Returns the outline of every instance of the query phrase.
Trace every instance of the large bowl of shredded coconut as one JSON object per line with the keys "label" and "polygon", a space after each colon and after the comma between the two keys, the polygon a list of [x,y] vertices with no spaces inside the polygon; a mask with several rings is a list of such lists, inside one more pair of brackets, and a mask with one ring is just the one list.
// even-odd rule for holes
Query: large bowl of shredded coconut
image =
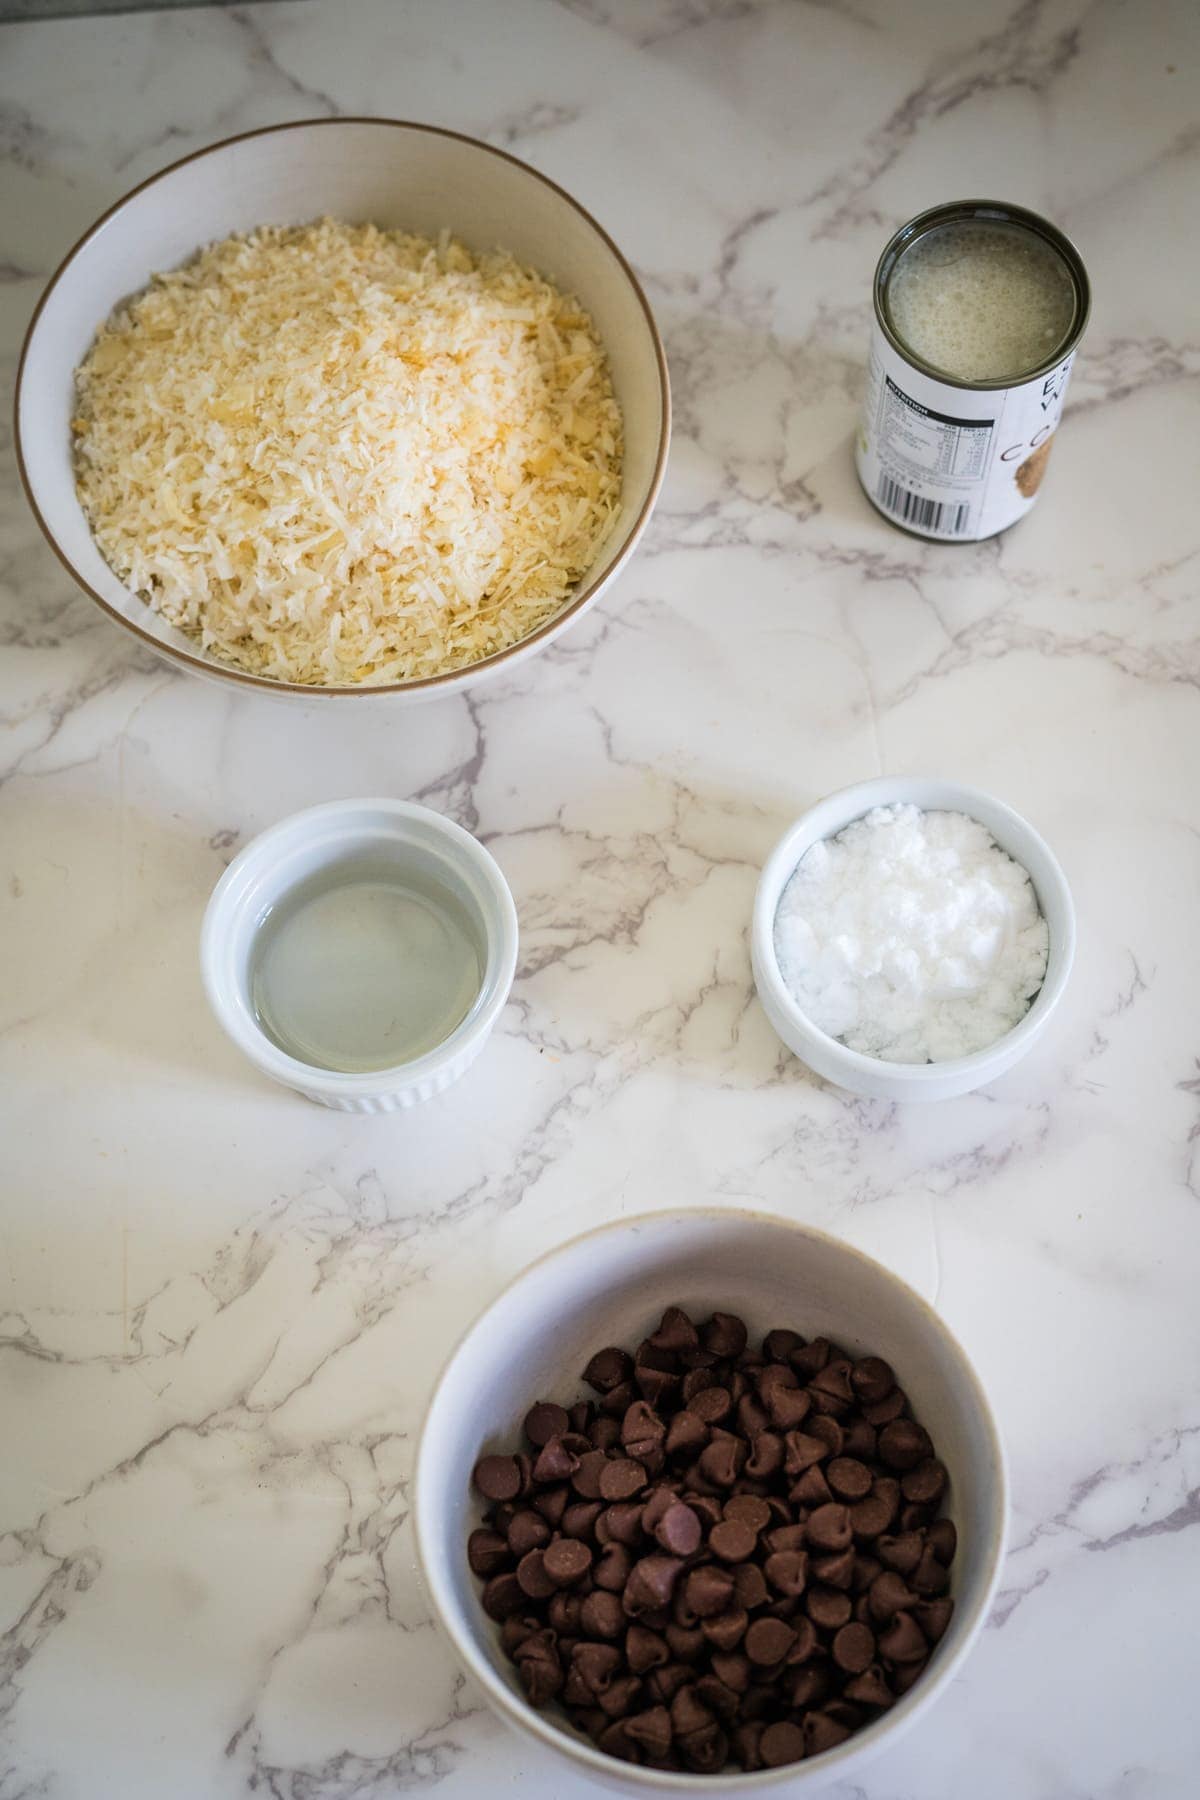
{"label": "large bowl of shredded coconut", "polygon": [[309,121],[232,138],[172,165],[121,201],[81,241],[52,280],[29,330],[17,383],[18,454],[28,495],[50,542],[77,581],[114,618],[168,658],[198,673],[295,696],[378,693],[417,699],[464,686],[538,651],[597,599],[632,553],[658,496],[669,438],[669,393],[663,352],[646,299],[621,252],[573,199],[532,169],[485,145],[443,130],[382,120]]}

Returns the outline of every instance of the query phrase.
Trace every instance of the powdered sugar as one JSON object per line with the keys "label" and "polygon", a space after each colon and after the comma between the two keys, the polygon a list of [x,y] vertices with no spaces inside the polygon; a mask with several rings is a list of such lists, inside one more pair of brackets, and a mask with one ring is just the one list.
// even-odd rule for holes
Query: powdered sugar
{"label": "powdered sugar", "polygon": [[1025,1013],[1044,980],[1048,954],[1048,930],[1027,872],[998,846],[984,827],[967,815],[904,804],[876,808],[806,853],[783,891],[775,919],[775,951],[784,983],[813,1024],[852,1049],[890,1061],[916,1063],[945,1061],[988,1047],[1009,1031]]}

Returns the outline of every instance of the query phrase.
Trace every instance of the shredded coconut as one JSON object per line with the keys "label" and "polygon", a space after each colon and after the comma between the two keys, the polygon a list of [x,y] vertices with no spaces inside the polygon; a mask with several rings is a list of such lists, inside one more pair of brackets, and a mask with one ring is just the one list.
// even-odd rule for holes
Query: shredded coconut
{"label": "shredded coconut", "polygon": [[783,892],[775,918],[775,950],[785,985],[813,1024],[856,1051],[899,1063],[937,1062],[966,1055],[994,1043],[1020,1021],[1043,983],[1048,957],[1048,931],[1027,872],[997,845],[982,824],[962,814],[900,805],[877,808],[804,854]]}
{"label": "shredded coconut", "polygon": [[324,219],[299,228],[267,227],[214,244],[116,310],[77,371],[76,468],[79,495],[100,549],[120,579],[207,649],[252,672],[313,685],[406,681],[461,667],[517,642],[554,614],[593,560],[619,509],[622,427],[601,343],[578,302],[505,254],[474,255],[445,232],[437,241]]}

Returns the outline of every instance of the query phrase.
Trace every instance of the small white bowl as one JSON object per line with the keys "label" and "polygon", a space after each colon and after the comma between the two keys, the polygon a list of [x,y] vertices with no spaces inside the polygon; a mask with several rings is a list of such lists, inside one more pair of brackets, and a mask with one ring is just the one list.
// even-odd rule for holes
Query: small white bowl
{"label": "small white bowl", "polygon": [[[278,696],[321,702],[336,696],[375,697],[406,703],[459,690],[515,665],[545,646],[596,600],[631,557],[652,512],[664,474],[670,433],[670,396],[665,355],[648,302],[629,263],[601,226],[563,188],[502,150],[437,126],[378,118],[302,120],[255,130],[211,145],[153,174],[98,219],[60,265],[37,306],[23,346],[16,387],[17,463],[30,503],[51,547],[80,587],[117,623],[161,656],[192,673]],[[248,673],[205,651],[121,583],[100,554],[76,494],[71,444],[74,374],[99,327],[118,304],[210,242],[266,224],[299,224],[323,215],[436,237],[446,227],[478,252],[502,247],[576,296],[590,313],[606,349],[625,431],[621,513],[593,562],[557,613],[518,643],[458,670],[404,683],[311,687]]]}
{"label": "small white bowl", "polygon": [[[494,858],[468,831],[428,808],[392,798],[328,802],[289,816],[253,839],[237,856],[217,883],[206,910],[201,935],[201,968],[207,994],[216,1017],[233,1041],[264,1074],[321,1104],[347,1112],[376,1113],[402,1110],[442,1092],[462,1075],[481,1051],[506,1001],[514,977],[518,937],[517,915],[509,888]],[[482,974],[479,992],[468,1013],[445,1041],[422,1057],[393,1068],[357,1073],[320,1069],[292,1057],[267,1036],[256,1018],[248,987],[252,944],[268,913],[299,885],[320,870],[365,852],[379,852],[425,876],[434,876],[461,901],[477,938]]]}
{"label": "small white bowl", "polygon": [[[1040,1037],[1064,992],[1074,957],[1076,932],[1073,902],[1063,871],[1044,840],[1018,813],[980,790],[939,779],[915,777],[884,777],[837,791],[801,816],[782,838],[765,865],[755,895],[750,948],[754,977],[765,1013],[784,1044],[818,1074],[839,1087],[869,1097],[897,1101],[931,1101],[956,1097],[985,1085],[1014,1065]],[[875,807],[908,803],[923,809],[956,811],[974,818],[988,830],[997,844],[1028,872],[1049,934],[1048,964],[1042,986],[1022,1020],[995,1043],[968,1056],[927,1064],[906,1064],[884,1060],[852,1050],[814,1025],[788,990],[778,966],[774,942],[775,919],[781,895],[801,858],[813,845],[836,834]]]}
{"label": "small white bowl", "polygon": [[[1006,1463],[993,1414],[975,1371],[954,1335],[923,1299],[882,1265],[845,1243],[806,1226],[741,1209],[701,1209],[645,1215],[603,1226],[548,1253],[520,1274],[474,1324],[453,1353],[430,1402],[417,1453],[414,1514],[417,1547],[432,1601],[462,1661],[502,1717],[562,1760],[621,1793],[726,1796],[780,1791],[799,1796],[851,1775],[925,1713],[958,1672],[986,1617],[1002,1564],[1007,1515]],[[604,1755],[556,1709],[532,1709],[480,1601],[480,1584],[467,1565],[467,1538],[483,1513],[470,1481],[478,1456],[518,1445],[524,1412],[539,1397],[568,1403],[586,1392],[580,1374],[593,1351],[607,1344],[633,1346],[656,1327],[665,1307],[675,1302],[699,1317],[719,1308],[742,1315],[754,1336],[778,1325],[830,1337],[856,1354],[876,1353],[890,1361],[951,1475],[947,1509],[960,1538],[950,1583],[956,1610],[924,1676],[893,1708],[842,1745],[813,1759],[765,1771],[700,1777],[636,1767]]]}

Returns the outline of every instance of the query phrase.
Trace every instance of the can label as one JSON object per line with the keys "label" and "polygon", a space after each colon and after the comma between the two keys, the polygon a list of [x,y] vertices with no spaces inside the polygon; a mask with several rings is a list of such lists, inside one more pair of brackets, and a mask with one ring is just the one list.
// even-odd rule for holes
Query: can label
{"label": "can label", "polygon": [[859,477],[868,496],[885,515],[911,531],[947,542],[987,538],[1021,518],[1034,503],[1058,424],[1074,358],[1073,351],[1037,379],[1011,388],[972,389],[942,382],[909,364],[892,346],[874,320],[866,393],[856,452]]}

